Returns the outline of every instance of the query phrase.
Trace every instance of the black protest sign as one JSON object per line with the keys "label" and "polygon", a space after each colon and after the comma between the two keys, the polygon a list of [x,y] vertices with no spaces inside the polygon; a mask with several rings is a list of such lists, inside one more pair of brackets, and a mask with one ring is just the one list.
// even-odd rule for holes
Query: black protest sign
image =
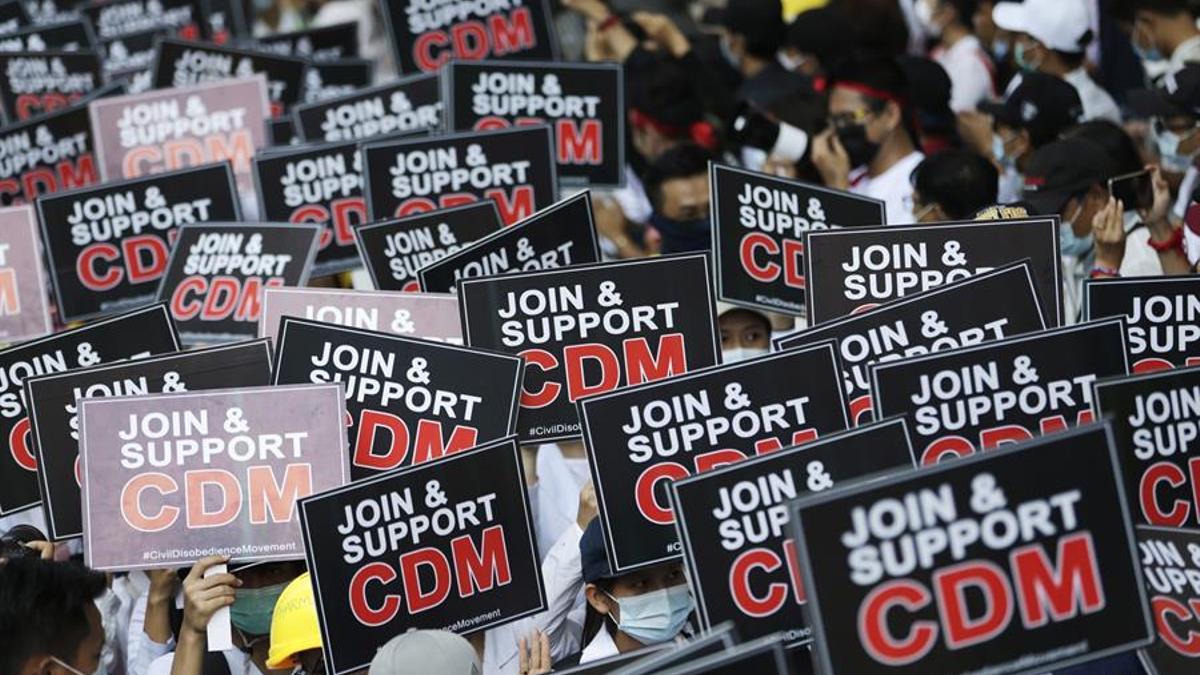
{"label": "black protest sign", "polygon": [[870,418],[872,406],[867,368],[873,364],[971,345],[1044,329],[1045,325],[1028,264],[1020,263],[923,293],[900,299],[864,313],[832,321],[774,341],[776,349],[789,349],[831,339],[837,340],[846,380],[846,390],[853,422],[857,424]]}
{"label": "black protest sign", "polygon": [[631,652],[619,653],[609,657],[592,660],[586,663],[552,671],[557,675],[603,675],[621,672],[629,665],[651,656],[665,652],[673,651],[674,647],[671,642],[648,646]]}
{"label": "black protest sign", "polygon": [[360,47],[358,37],[358,24],[352,21],[343,23],[269,35],[257,38],[254,46],[261,51],[282,55],[308,58],[317,61],[331,61],[341,59],[359,57]]}
{"label": "black protest sign", "polygon": [[416,274],[422,290],[433,292],[452,292],[458,280],[501,274],[553,269],[600,262],[601,254],[593,217],[590,193],[582,192],[540,211],[518,223],[477,240],[473,244],[419,269]]}
{"label": "black protest sign", "polygon": [[400,467],[423,463],[512,434],[516,428],[522,370],[520,358],[468,349],[432,341],[415,339],[284,316],[279,330],[274,385],[340,381],[345,384],[352,480]]}
{"label": "black protest sign", "polygon": [[37,481],[37,463],[32,447],[31,430],[22,389],[25,379],[98,364],[177,351],[181,346],[165,305],[157,304],[71,330],[21,344],[0,352],[0,443],[5,451],[0,453],[0,516],[36,506],[40,499]]}
{"label": "black protest sign", "polygon": [[247,29],[247,12],[242,0],[201,0],[209,39],[218,44],[228,44],[240,39],[249,38],[251,31]]}
{"label": "black protest sign", "polygon": [[225,162],[127,180],[106,182],[101,185],[42,197],[36,203],[60,320],[66,322],[110,314],[153,301],[166,266],[177,227],[184,224],[242,219],[232,168]]}
{"label": "black protest sign", "polygon": [[614,574],[679,557],[680,550],[667,488],[671,481],[812,440],[849,428],[849,415],[841,393],[842,381],[834,344],[830,341],[819,345],[689,373],[589,397],[579,402],[579,415],[608,554]]}
{"label": "black protest sign", "polygon": [[1133,514],[1135,521],[1144,524],[1178,527],[1200,527],[1200,460],[1194,459],[1200,451],[1200,368],[1187,368],[1146,374],[1100,382],[1094,385],[1093,402],[1097,415],[1110,420],[1128,493],[1137,498]]}
{"label": "black protest sign", "polygon": [[807,671],[797,673],[790,653],[785,650],[781,636],[768,636],[733,646],[722,652],[690,660],[670,668],[654,671],[658,675],[719,675],[729,673],[753,673],[757,675],[806,675]]}
{"label": "black protest sign", "polygon": [[162,35],[174,35],[184,39],[195,40],[202,38],[203,14],[200,0],[101,0],[100,2],[86,3],[81,6],[82,13],[89,19],[97,38],[102,41],[155,30]]}
{"label": "black protest sign", "polygon": [[593,187],[624,185],[624,79],[620,64],[493,61],[472,63],[451,62],[442,70],[448,108],[447,125],[450,131],[476,131],[543,122],[550,125],[554,133],[558,174],[564,183],[584,183]]}
{"label": "black protest sign", "polygon": [[1132,363],[1132,372],[1141,373],[1178,367],[1200,365],[1200,276],[1178,276],[1084,280],[1084,320],[1115,316],[1123,316],[1127,323],[1127,341]]}
{"label": "black protest sign", "polygon": [[1097,380],[1129,373],[1124,340],[1124,325],[1120,319],[1109,319],[1031,333],[995,342],[873,365],[870,372],[875,413],[880,416],[903,415],[909,423],[909,430],[922,465],[966,456],[1093,421],[1091,384]]}
{"label": "black protest sign", "polygon": [[419,5],[393,0],[383,0],[383,14],[400,73],[429,72],[452,60],[475,61],[491,58],[557,60],[557,49],[550,6],[547,0],[521,0],[517,2],[482,3],[471,0],[449,0],[434,4]]}
{"label": "black protest sign", "polygon": [[368,211],[372,220],[399,217],[486,199],[496,202],[505,224],[512,224],[553,203],[557,196],[557,178],[549,126],[532,126],[487,132],[451,134],[366,143],[362,147]]}
{"label": "black protest sign", "polygon": [[341,97],[297,106],[293,114],[299,136],[306,141],[331,141],[356,140],[437,130],[442,126],[442,106],[439,79],[436,74],[411,76]]}
{"label": "black protest sign", "polygon": [[1050,327],[1062,324],[1061,275],[1057,218],[859,228],[810,232],[806,235],[804,268],[808,321],[813,325],[872,308],[887,301],[924,291],[1027,258]]}
{"label": "black protest sign", "polygon": [[780,632],[790,647],[811,640],[811,631],[800,610],[806,601],[793,534],[788,526],[788,503],[793,499],[849,484],[866,477],[915,466],[915,459],[903,419],[895,418],[855,429],[671,483],[671,501],[701,625],[708,629],[724,621],[733,621],[740,638],[749,639]]}
{"label": "black protest sign", "polygon": [[1138,525],[1135,530],[1141,567],[1149,595],[1149,602],[1157,633],[1157,640],[1138,653],[1149,675],[1188,675],[1200,669],[1200,632],[1200,531]]}
{"label": "black protest sign", "polygon": [[[335,61],[314,61],[307,72],[306,102],[315,102],[338,98],[355,93],[372,82],[374,69],[373,62],[365,59],[344,59]],[[288,116],[287,121],[292,122],[292,118]]]}
{"label": "black protest sign", "polygon": [[438,210],[394,220],[379,221],[354,228],[353,233],[361,259],[377,290],[419,291],[418,271],[439,261],[503,227],[495,202],[486,200],[461,206]]}
{"label": "black protest sign", "polygon": [[[648,675],[676,665],[713,654],[722,653],[736,645],[738,638],[732,623],[725,623],[700,634],[682,644],[677,644],[673,642],[663,643],[671,648],[658,653],[647,655],[634,663],[615,671],[621,675]],[[575,673],[575,669],[565,672]]]}
{"label": "black protest sign", "polygon": [[0,148],[6,149],[0,156],[0,203],[31,203],[37,196],[90,185],[99,181],[100,176],[97,168],[86,100],[47,114],[0,128]]}
{"label": "black protest sign", "polygon": [[262,340],[128,361],[31,378],[25,381],[24,392],[32,430],[32,444],[38,467],[38,482],[51,538],[58,540],[82,535],[80,485],[78,399],[119,396],[132,396],[271,384],[270,342]]}
{"label": "black protest sign", "polygon": [[82,20],[72,19],[44,25],[34,25],[0,36],[0,51],[6,52],[75,51],[93,49],[94,39],[90,25]]}
{"label": "black protest sign", "polygon": [[466,345],[523,356],[526,365],[518,430],[522,443],[547,442],[578,438],[581,431],[575,403],[580,398],[613,390],[617,387],[658,380],[718,363],[720,355],[708,260],[706,254],[692,254],[461,280],[458,289]]}
{"label": "black protest sign", "polygon": [[446,630],[472,634],[542,610],[546,603],[517,439],[511,437],[437,460],[376,476],[300,501],[301,517],[308,567],[312,575],[328,672],[337,675],[365,668],[381,645],[410,628]]}
{"label": "black protest sign", "polygon": [[155,57],[157,40],[165,33],[161,28],[144,31],[101,40],[97,43],[97,50],[101,56],[103,73],[109,81],[124,81],[128,83],[130,93],[141,93],[152,88],[152,70]]}
{"label": "black protest sign", "polygon": [[305,100],[304,95],[308,62],[302,58],[277,55],[265,52],[171,38],[159,40],[154,64],[152,81],[155,88],[173,88],[228,79],[246,77],[260,73],[266,76],[271,116],[276,118],[285,115],[292,106]]}
{"label": "black protest sign", "polygon": [[5,0],[0,2],[0,35],[2,35],[14,32],[26,26],[30,25],[31,21],[30,17],[24,5],[24,0]]}
{"label": "black protest sign", "polygon": [[94,51],[27,51],[23,52],[0,52],[0,110],[11,121],[25,120],[75,103],[102,85],[100,60]]}
{"label": "black protest sign", "polygon": [[[260,158],[265,155],[266,150],[275,148],[279,146],[287,146],[296,145],[298,141],[293,123],[290,118],[266,119],[267,132],[267,136],[269,147],[264,149],[255,155]],[[263,196],[259,194],[260,200]]]}
{"label": "black protest sign", "polygon": [[160,301],[166,302],[185,342],[191,344],[230,341],[255,337],[262,306],[262,292],[265,287],[300,286],[306,283],[314,260],[321,227],[308,224],[249,223],[245,224],[210,223],[181,226],[157,294]]}
{"label": "black protest sign", "polygon": [[260,219],[267,221],[318,224],[322,226],[319,246],[313,276],[323,276],[348,270],[359,266],[359,257],[354,244],[354,226],[366,221],[366,208],[362,193],[362,176],[357,146],[353,141],[285,149],[255,156],[253,164]]}
{"label": "black protest sign", "polygon": [[943,674],[971,672],[1041,673],[1148,645],[1152,631],[1134,550],[1133,532],[1107,426],[1091,425],[975,457],[819,495],[794,503],[792,515],[813,624],[815,661],[821,673],[906,673]]}
{"label": "black protest sign", "polygon": [[883,201],[728,166],[711,164],[709,174],[713,235],[717,272],[717,293],[720,300],[766,310],[796,314],[804,311],[805,293],[803,236],[805,232],[836,227],[879,225],[886,223],[886,210]]}

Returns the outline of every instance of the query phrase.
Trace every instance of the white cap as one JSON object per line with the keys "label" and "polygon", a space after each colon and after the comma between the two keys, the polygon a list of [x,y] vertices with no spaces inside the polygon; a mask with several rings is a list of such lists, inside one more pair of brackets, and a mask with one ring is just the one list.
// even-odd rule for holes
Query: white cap
{"label": "white cap", "polygon": [[1080,44],[1086,32],[1091,29],[1091,17],[1086,0],[1024,0],[1024,2],[1000,2],[993,7],[993,21],[999,28],[1011,32],[1028,34],[1050,49],[1070,53],[1082,53],[1087,45]]}

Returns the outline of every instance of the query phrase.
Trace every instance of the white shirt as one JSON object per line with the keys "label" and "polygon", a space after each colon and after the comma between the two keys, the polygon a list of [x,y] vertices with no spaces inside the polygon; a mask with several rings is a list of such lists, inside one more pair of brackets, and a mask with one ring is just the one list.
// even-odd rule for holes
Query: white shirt
{"label": "white shirt", "polygon": [[606,627],[602,626],[595,636],[583,650],[579,662],[580,665],[590,662],[595,661],[614,656],[620,653],[619,650]]}
{"label": "white shirt", "polygon": [[1125,227],[1127,235],[1125,253],[1119,270],[1121,277],[1163,276],[1161,261],[1157,252],[1149,246],[1150,233],[1149,228],[1142,224],[1140,218],[1136,213],[1128,212],[1126,216]]}
{"label": "white shirt", "polygon": [[1119,124],[1122,120],[1119,108],[1113,98],[1103,89],[1097,85],[1083,67],[1067,73],[1063,79],[1076,88],[1082,104],[1083,112],[1082,122],[1098,119],[1106,119]]}
{"label": "white shirt", "polygon": [[1200,36],[1195,36],[1179,44],[1172,53],[1167,61],[1167,67],[1164,74],[1173,74],[1178,72],[1190,63],[1200,62]]}
{"label": "white shirt", "polygon": [[576,523],[580,491],[591,476],[586,458],[566,458],[557,444],[545,444],[538,448],[536,466],[538,482],[536,491],[531,491],[531,500],[536,502],[535,515],[535,526],[540,558],[544,559],[566,529]]}
{"label": "white shirt", "polygon": [[912,205],[913,188],[910,178],[913,171],[924,160],[924,155],[918,151],[914,151],[877,176],[869,176],[865,167],[851,172],[850,179],[850,192],[885,201],[887,224],[909,224],[913,222]]}
{"label": "white shirt", "polygon": [[994,76],[991,65],[976,36],[970,35],[960,39],[948,48],[937,47],[931,53],[931,57],[947,72],[952,84],[950,107],[955,113],[975,109],[978,103],[991,99],[995,94]]}

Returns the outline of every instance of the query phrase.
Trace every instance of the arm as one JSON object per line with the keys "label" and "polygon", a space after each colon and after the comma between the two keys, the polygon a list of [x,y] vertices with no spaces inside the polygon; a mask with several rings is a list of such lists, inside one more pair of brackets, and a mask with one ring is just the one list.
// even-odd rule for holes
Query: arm
{"label": "arm", "polygon": [[1157,166],[1152,165],[1147,167],[1151,171],[1154,194],[1153,207],[1142,215],[1150,235],[1150,243],[1156,250],[1165,275],[1184,275],[1190,273],[1190,266],[1182,246],[1182,228],[1171,223],[1168,215],[1171,203],[1169,184]]}
{"label": "arm", "polygon": [[204,577],[205,571],[214,565],[227,562],[228,558],[224,556],[208,556],[194,565],[183,583],[185,603],[183,621],[171,669],[171,675],[201,675],[203,659],[206,651],[207,626],[216,610],[233,605],[236,587],[242,584],[234,575],[226,573]]}
{"label": "arm", "polygon": [[595,41],[595,47],[618,62],[624,62],[629,55],[638,46],[635,38],[601,0],[563,0],[563,7],[581,13],[589,23],[589,39]]}

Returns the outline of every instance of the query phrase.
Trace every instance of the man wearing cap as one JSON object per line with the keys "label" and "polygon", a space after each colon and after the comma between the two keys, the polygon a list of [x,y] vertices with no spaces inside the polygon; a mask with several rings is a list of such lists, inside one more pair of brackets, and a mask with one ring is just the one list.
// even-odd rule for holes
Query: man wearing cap
{"label": "man wearing cap", "polygon": [[1087,0],[1026,0],[1022,2],[1000,2],[993,9],[993,20],[999,28],[1018,34],[1014,49],[1014,59],[1024,72],[1040,72],[1060,77],[1076,88],[1083,106],[1083,120],[1106,119],[1120,123],[1121,117],[1119,109],[1112,97],[1092,80],[1085,67],[1085,50],[1094,36],[1091,27],[1091,15]]}
{"label": "man wearing cap", "polygon": [[764,109],[780,98],[798,90],[810,88],[811,84],[806,77],[789,71],[779,62],[777,55],[784,42],[786,32],[780,0],[737,0],[712,15],[723,29],[721,48],[727,60],[742,76],[743,80],[736,92],[737,101],[748,101]]}
{"label": "man wearing cap", "polygon": [[916,0],[915,15],[925,31],[937,39],[938,44],[930,53],[930,57],[945,69],[952,83],[950,106],[955,112],[972,109],[981,102],[993,98],[996,94],[994,70],[979,41],[971,32],[972,20],[978,5],[977,0]]}
{"label": "man wearing cap", "polygon": [[1132,13],[1131,45],[1142,60],[1149,74],[1155,77],[1177,73],[1189,63],[1200,62],[1200,35],[1193,3],[1188,0],[1126,0]]}

